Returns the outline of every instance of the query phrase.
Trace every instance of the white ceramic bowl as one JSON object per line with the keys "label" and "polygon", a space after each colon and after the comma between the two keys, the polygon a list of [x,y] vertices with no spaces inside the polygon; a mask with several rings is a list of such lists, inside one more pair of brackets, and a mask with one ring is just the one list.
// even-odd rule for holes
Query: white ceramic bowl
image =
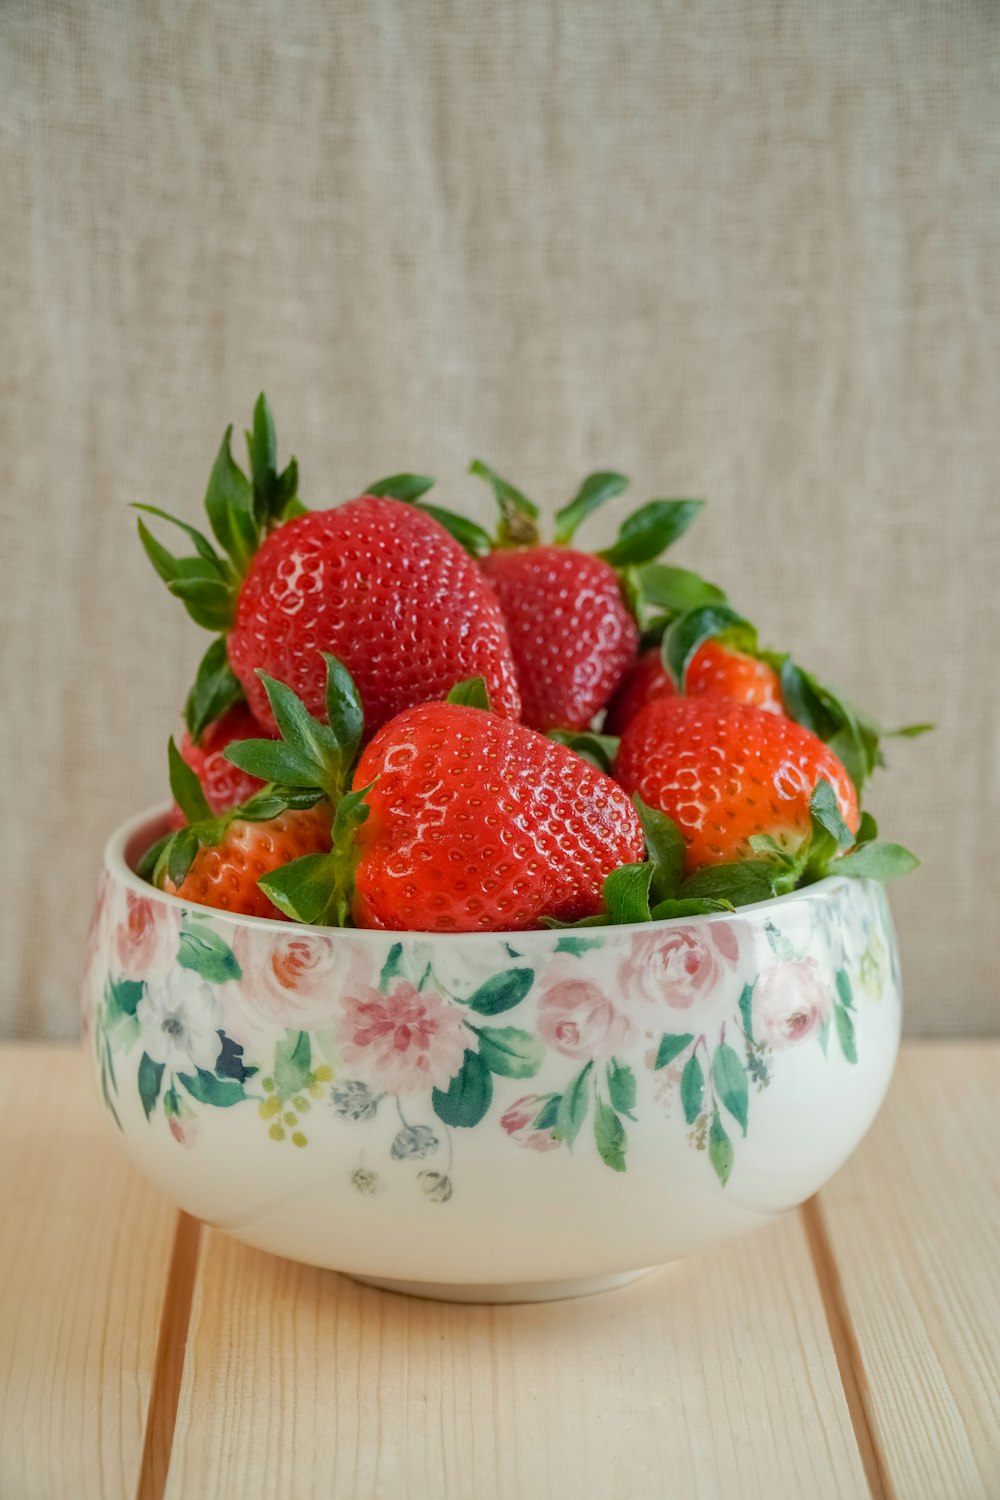
{"label": "white ceramic bowl", "polygon": [[181,1208],[250,1245],[397,1289],[465,1300],[523,1300],[574,1294],[618,1284],[650,1267],[761,1226],[814,1193],[851,1153],[871,1123],[887,1091],[901,1031],[898,962],[888,903],[880,885],[837,879],[728,915],[624,927],[447,936],[304,928],[187,905],[140,882],[130,866],[164,824],[163,809],[131,820],[109,842],[87,953],[82,1010],[104,1101],[137,1165]]}

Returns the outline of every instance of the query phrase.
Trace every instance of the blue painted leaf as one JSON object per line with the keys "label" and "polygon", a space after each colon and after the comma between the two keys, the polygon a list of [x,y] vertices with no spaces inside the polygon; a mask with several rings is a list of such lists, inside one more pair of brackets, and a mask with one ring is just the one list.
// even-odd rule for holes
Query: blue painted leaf
{"label": "blue painted leaf", "polygon": [[601,1158],[608,1167],[617,1172],[624,1172],[626,1168],[625,1154],[627,1147],[627,1135],[620,1119],[613,1109],[598,1097],[596,1104],[594,1123],[594,1132],[596,1145]]}
{"label": "blue painted leaf", "polygon": [[494,975],[476,990],[468,999],[467,1003],[470,1009],[482,1015],[491,1016],[503,1013],[521,1003],[530,990],[534,980],[534,971],[529,968],[516,968]]}
{"label": "blue painted leaf", "polygon": [[232,950],[221,937],[208,927],[189,928],[182,926],[178,959],[180,965],[198,973],[209,982],[217,984],[242,978],[242,970]]}
{"label": "blue painted leaf", "polygon": [[712,1077],[718,1097],[739,1124],[743,1135],[747,1133],[748,1107],[748,1084],[743,1062],[732,1047],[723,1041],[715,1050],[712,1060]]}
{"label": "blue painted leaf", "polygon": [[688,1125],[694,1124],[701,1110],[704,1094],[704,1073],[697,1055],[693,1052],[682,1073],[680,1093],[686,1121]]}
{"label": "blue painted leaf", "polygon": [[447,1090],[433,1089],[432,1102],[436,1114],[448,1125],[463,1128],[475,1126],[484,1116],[489,1108],[493,1094],[492,1075],[476,1051],[466,1050],[462,1068],[451,1081]]}
{"label": "blue painted leaf", "polygon": [[145,1115],[148,1120],[156,1104],[159,1095],[165,1064],[155,1062],[144,1052],[140,1060],[138,1070],[138,1088]]}
{"label": "blue painted leaf", "polygon": [[221,1030],[217,1033],[220,1038],[221,1049],[215,1067],[216,1074],[220,1077],[233,1078],[241,1083],[254,1076],[259,1070],[255,1067],[246,1067],[243,1062],[244,1048]]}

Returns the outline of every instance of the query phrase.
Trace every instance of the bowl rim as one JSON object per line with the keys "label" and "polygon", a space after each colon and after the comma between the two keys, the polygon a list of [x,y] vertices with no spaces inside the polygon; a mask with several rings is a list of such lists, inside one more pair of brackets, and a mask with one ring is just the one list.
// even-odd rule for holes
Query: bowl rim
{"label": "bowl rim", "polygon": [[[109,836],[103,851],[103,870],[118,884],[146,899],[156,898],[172,908],[222,920],[235,925],[286,934],[308,925],[310,931],[326,935],[349,932],[352,937],[380,943],[408,938],[447,943],[494,942],[513,936],[521,943],[575,929],[534,929],[458,932],[439,932],[417,929],[380,929],[340,928],[315,924],[299,924],[275,918],[257,917],[210,906],[160,890],[138,876],[126,859],[126,848],[143,831],[165,821],[173,804],[165,802],[153,805],[127,819]],[[589,936],[625,935],[667,929],[675,925],[685,927],[706,925],[721,921],[729,922],[771,911],[850,885],[870,886],[877,883],[868,879],[850,880],[844,875],[832,875],[785,895],[739,907],[733,911],[660,919],[644,923],[596,925],[579,930]]]}

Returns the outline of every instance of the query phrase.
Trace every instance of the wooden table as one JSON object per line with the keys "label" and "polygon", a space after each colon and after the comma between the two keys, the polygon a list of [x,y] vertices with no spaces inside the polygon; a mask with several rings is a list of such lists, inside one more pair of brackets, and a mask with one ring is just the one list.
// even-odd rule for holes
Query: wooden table
{"label": "wooden table", "polygon": [[689,1496],[806,1500],[829,1496],[943,1500],[1000,1496],[1000,1042],[908,1045],[883,1115],[858,1153],[816,1200],[758,1235],[658,1272],[617,1293],[545,1306],[477,1308],[412,1301],[246,1249],[178,1214],[130,1167],[95,1105],[83,1059],[77,1050],[25,1046],[0,1048],[0,1497],[4,1500],[230,1500],[329,1500],[507,1500],[675,1500]]}

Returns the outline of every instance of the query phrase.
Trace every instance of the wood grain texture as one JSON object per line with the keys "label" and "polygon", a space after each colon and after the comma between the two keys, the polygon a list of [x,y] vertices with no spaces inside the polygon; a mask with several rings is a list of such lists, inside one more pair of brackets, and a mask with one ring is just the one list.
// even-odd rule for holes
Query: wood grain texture
{"label": "wood grain texture", "polygon": [[4,1122],[0,1166],[0,1495],[6,1500],[131,1500],[138,1478],[146,1415],[176,1214],[133,1170],[102,1118],[79,1049],[22,1046],[0,1049],[0,1113]]}
{"label": "wood grain texture", "polygon": [[820,1221],[835,1262],[856,1345],[860,1385],[889,1491],[903,1500],[988,1500],[1000,1493],[1000,1044],[986,1042],[972,1045],[912,1045],[903,1051],[890,1097],[877,1124],[859,1152],[818,1198]]}
{"label": "wood grain texture", "polygon": [[652,1500],[664,1496],[846,1496],[854,1500],[867,1489],[801,1224],[792,1217],[753,1238],[657,1273],[625,1290],[575,1302],[503,1308],[461,1307],[401,1298],[251,1251],[212,1233],[205,1237],[167,1491],[168,1500],[228,1500],[251,1495],[393,1500],[480,1500],[516,1496],[564,1500]]}

